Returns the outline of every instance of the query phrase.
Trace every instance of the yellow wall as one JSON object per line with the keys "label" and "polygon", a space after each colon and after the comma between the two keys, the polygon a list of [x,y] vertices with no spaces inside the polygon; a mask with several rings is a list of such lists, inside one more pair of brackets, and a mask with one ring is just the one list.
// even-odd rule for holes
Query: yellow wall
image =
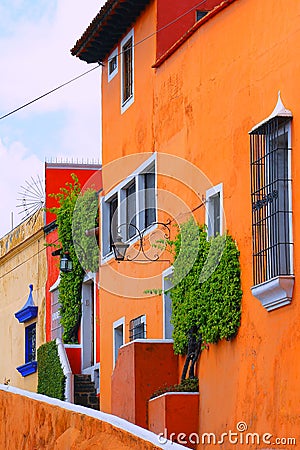
{"label": "yellow wall", "polygon": [[[0,340],[1,346],[0,369],[0,382],[4,383],[7,379],[11,380],[8,384],[36,392],[37,384],[37,373],[23,377],[15,368],[25,363],[25,327],[36,321],[37,349],[45,340],[44,324],[45,301],[46,263],[46,256],[43,226],[43,212],[41,211],[23,222],[0,240]],[[29,291],[29,284],[33,284],[33,297],[35,305],[38,306],[38,317],[26,323],[19,323],[14,314],[22,308],[28,299]]]}

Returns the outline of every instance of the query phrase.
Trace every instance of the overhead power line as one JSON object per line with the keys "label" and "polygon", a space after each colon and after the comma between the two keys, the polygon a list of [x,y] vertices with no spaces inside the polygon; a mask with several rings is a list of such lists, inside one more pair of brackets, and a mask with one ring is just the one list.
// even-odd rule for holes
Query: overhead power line
{"label": "overhead power line", "polygon": [[[36,98],[0,117],[0,121],[1,120],[11,115],[24,108],[58,90],[71,83],[93,71],[103,65],[99,60],[98,65],[87,71],[64,83]],[[168,23],[159,29],[155,31],[139,41],[134,44],[134,48],[147,40],[165,29],[175,23],[183,17],[199,7],[208,0],[203,0]],[[118,55],[122,55],[121,51]]]}
{"label": "overhead power line", "polygon": [[6,114],[0,117],[0,121],[1,120],[28,106],[33,103],[54,92],[69,84],[93,71],[98,68],[100,64],[91,69],[62,84],[53,89],[34,99],[21,106]]}

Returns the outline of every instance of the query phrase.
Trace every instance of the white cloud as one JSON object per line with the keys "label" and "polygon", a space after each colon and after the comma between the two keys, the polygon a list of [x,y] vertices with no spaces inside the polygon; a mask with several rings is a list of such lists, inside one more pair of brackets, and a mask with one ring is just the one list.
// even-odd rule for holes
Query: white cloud
{"label": "white cloud", "polygon": [[[43,167],[42,161],[46,158],[60,157],[71,158],[100,158],[100,68],[82,78],[10,116],[0,122],[0,187],[1,191],[0,214],[0,237],[10,229],[10,212],[15,210],[17,192],[25,179],[35,176],[35,172],[42,173]],[[72,0],[58,0],[48,3],[57,8],[49,7],[39,10],[35,17],[25,14],[26,1],[16,0],[0,5],[0,12],[7,21],[7,33],[0,32],[0,52],[2,61],[0,91],[0,116],[5,114],[93,67],[72,56],[70,50],[83,33],[105,2],[104,0],[86,0],[81,2]],[[57,128],[60,143],[52,148],[53,130],[47,136],[47,125],[39,141],[35,140],[33,149],[28,147],[35,132],[33,121],[24,120],[24,128],[20,129],[20,119],[38,118],[40,123],[41,117],[49,112],[63,114],[64,120]],[[19,10],[8,11],[6,4]],[[15,133],[18,127],[18,137]]]}
{"label": "white cloud", "polygon": [[22,219],[23,215],[18,213],[23,212],[22,208],[17,208],[19,193],[22,191],[21,186],[26,186],[26,181],[31,181],[31,175],[35,180],[38,175],[43,175],[43,164],[36,156],[32,154],[19,142],[13,142],[9,145],[4,145],[0,138],[0,190],[1,194],[0,207],[1,218],[0,225],[0,238],[11,229],[11,213],[13,213],[14,219],[14,225],[17,225]]}

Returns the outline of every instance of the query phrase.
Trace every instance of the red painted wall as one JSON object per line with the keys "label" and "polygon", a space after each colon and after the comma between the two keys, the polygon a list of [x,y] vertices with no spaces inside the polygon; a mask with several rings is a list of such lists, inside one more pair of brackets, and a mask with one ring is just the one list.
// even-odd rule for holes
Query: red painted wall
{"label": "red painted wall", "polygon": [[149,430],[157,434],[162,434],[166,438],[184,445],[190,448],[195,448],[194,443],[196,442],[195,438],[190,440],[191,433],[197,434],[198,430],[199,412],[199,393],[183,392],[169,392],[160,396],[150,400],[148,403],[148,426]]}
{"label": "red painted wall", "polygon": [[[101,165],[93,164],[74,164],[52,163],[45,163],[45,179],[46,207],[47,209],[58,205],[57,201],[48,195],[54,193],[59,193],[60,189],[65,187],[66,183],[74,183],[71,174],[76,174],[82,189],[94,188],[99,192],[102,188],[102,178]],[[51,340],[51,295],[49,291],[50,287],[55,283],[59,275],[59,256],[52,256],[52,253],[55,249],[51,247],[46,248],[47,258],[47,267],[48,275],[46,285],[46,341]],[[81,349],[77,347],[75,348],[68,348],[67,352],[73,373],[81,373]],[[99,362],[100,352],[100,339],[99,320],[96,319],[96,362]],[[46,243],[57,243],[58,239],[57,228],[46,235]],[[48,211],[46,211],[46,225],[48,225],[56,219],[56,216]],[[96,298],[96,314],[99,318],[99,298],[97,289]],[[79,343],[80,341],[80,329],[79,331]]]}
{"label": "red painted wall", "polygon": [[199,5],[199,0],[173,0],[170,8],[170,3],[165,0],[157,0],[157,56],[156,54],[157,59],[169,49],[189,28],[193,26],[196,21],[196,10],[204,11],[208,11],[212,9],[217,5],[221,3],[221,0],[205,0]]}
{"label": "red painted wall", "polygon": [[[102,187],[101,165],[97,164],[75,164],[53,163],[45,163],[45,181],[46,203],[46,208],[51,208],[57,205],[57,201],[53,198],[49,197],[49,194],[58,193],[61,187],[65,187],[66,182],[73,182],[71,175],[72,173],[76,174],[83,189],[94,186],[95,190],[100,190]],[[53,214],[46,210],[46,224],[50,223],[57,217]],[[97,173],[97,176],[94,174]]]}

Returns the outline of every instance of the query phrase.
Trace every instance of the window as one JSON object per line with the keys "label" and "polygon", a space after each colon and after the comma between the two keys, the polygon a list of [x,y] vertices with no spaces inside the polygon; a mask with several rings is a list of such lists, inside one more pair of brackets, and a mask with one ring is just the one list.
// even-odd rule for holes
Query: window
{"label": "window", "polygon": [[118,72],[118,49],[117,47],[108,58],[108,82],[110,82]]}
{"label": "window", "polygon": [[36,359],[36,323],[33,323],[25,328],[25,363],[29,363],[35,361]]}
{"label": "window", "polygon": [[146,337],[146,318],[145,314],[135,318],[130,321],[129,330],[129,337],[130,341],[132,341],[138,339],[145,339]]}
{"label": "window", "polygon": [[145,201],[145,221],[144,226],[145,228],[149,226],[156,221],[155,192],[155,179],[154,166],[148,172],[143,175],[144,179],[144,187],[145,191],[144,195]]}
{"label": "window", "polygon": [[223,222],[222,218],[223,212],[223,208],[222,183],[206,191],[206,219],[207,231],[208,237],[216,236],[217,235],[221,235],[223,231]]}
{"label": "window", "polygon": [[61,338],[62,340],[63,329],[61,324],[60,321],[61,316],[60,315],[60,307],[59,298],[58,300],[59,293],[58,289],[54,289],[51,293],[51,339],[53,340],[57,338]]}
{"label": "window", "polygon": [[163,339],[173,339],[173,331],[174,327],[171,322],[172,312],[172,303],[171,296],[169,291],[173,286],[172,278],[173,274],[173,267],[169,267],[169,268],[162,272],[162,287],[163,309]]}
{"label": "window", "polygon": [[109,251],[112,251],[112,245],[118,233],[117,227],[118,225],[117,211],[118,205],[118,201],[117,194],[110,199],[109,204],[109,214],[110,234],[109,247]]}
{"label": "window", "polygon": [[113,323],[113,366],[114,366],[117,360],[119,349],[125,343],[124,330],[125,322],[125,318],[123,317]]}
{"label": "window", "polygon": [[121,112],[123,112],[133,103],[134,95],[134,40],[133,29],[123,40],[121,44]]}
{"label": "window", "polygon": [[155,162],[155,154],[150,159],[143,164],[138,169],[119,185],[113,189],[114,190],[101,200],[102,220],[102,256],[105,257],[112,255],[112,244],[119,230],[123,240],[129,240],[134,239],[139,235],[137,230],[142,231],[151,226],[152,223],[156,221],[156,185]]}
{"label": "window", "polygon": [[271,116],[264,122],[253,128],[250,133],[251,171],[252,228],[253,256],[253,276],[254,286],[252,290],[253,295],[260,299],[268,311],[274,309],[290,302],[293,288],[293,255],[291,189],[291,112],[285,109],[279,96],[277,105]]}
{"label": "window", "polygon": [[292,269],[291,208],[289,197],[290,186],[291,182],[289,164],[290,156],[289,135],[290,123],[277,118],[261,127],[255,133],[251,134],[251,144],[252,216],[253,238],[253,254],[254,284],[258,284],[280,275],[287,275],[292,274]]}
{"label": "window", "polygon": [[126,232],[127,234],[126,239],[130,239],[135,236],[137,231],[136,228],[136,185],[134,180],[130,185],[130,186],[126,188],[125,193],[126,191],[126,224],[128,224],[128,229],[127,227]]}

